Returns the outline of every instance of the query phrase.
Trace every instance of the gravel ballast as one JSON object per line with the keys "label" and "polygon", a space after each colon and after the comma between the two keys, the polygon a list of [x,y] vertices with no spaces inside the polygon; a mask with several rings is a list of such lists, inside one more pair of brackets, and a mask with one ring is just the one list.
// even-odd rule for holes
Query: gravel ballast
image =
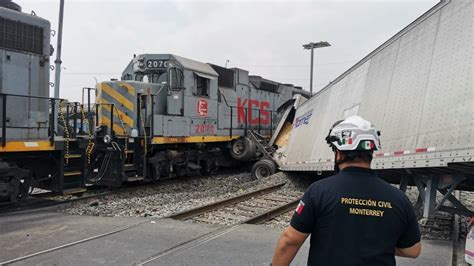
{"label": "gravel ballast", "polygon": [[257,180],[253,180],[249,172],[241,173],[234,172],[193,178],[188,178],[185,180],[176,180],[170,183],[158,184],[137,190],[109,195],[101,198],[88,200],[75,203],[62,211],[70,214],[115,217],[119,216],[124,217],[154,217],[158,218],[168,216],[168,215],[200,206],[216,201],[257,190],[285,180],[283,176],[277,175],[262,179]]}

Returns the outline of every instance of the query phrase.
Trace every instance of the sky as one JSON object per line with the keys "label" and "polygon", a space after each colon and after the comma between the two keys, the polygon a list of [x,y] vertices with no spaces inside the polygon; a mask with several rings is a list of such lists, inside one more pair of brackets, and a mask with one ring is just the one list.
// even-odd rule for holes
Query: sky
{"label": "sky", "polygon": [[[252,74],[283,83],[291,83],[309,90],[310,66],[310,51],[302,49],[302,45],[309,42],[328,41],[332,47],[315,49],[315,57],[313,91],[319,90],[407,25],[436,4],[440,0],[358,1],[352,0],[300,1],[296,0],[290,1],[146,1],[142,0],[116,1],[93,1],[65,0],[62,60],[61,90],[60,97],[80,102],[82,87],[94,87],[96,82],[120,77],[123,70],[135,54],[148,53],[172,53],[195,60],[224,66],[229,59],[228,67],[238,67],[248,70]],[[52,29],[57,29],[59,1],[15,0],[28,14],[33,10],[37,15],[51,21]],[[52,37],[52,44],[56,48],[56,37]],[[54,73],[49,80],[54,81]],[[56,58],[54,53],[51,63]]]}

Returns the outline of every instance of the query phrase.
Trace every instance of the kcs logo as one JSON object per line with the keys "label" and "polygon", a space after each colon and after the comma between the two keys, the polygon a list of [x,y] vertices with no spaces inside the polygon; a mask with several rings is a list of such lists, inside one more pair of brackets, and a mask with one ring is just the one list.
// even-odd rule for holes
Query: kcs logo
{"label": "kcs logo", "polygon": [[196,109],[196,113],[201,117],[207,117],[208,115],[208,104],[206,100],[204,99],[199,99],[197,100]]}
{"label": "kcs logo", "polygon": [[[239,96],[237,103],[238,119],[239,124],[243,123],[245,124],[247,123],[251,125],[258,125],[259,123],[262,125],[270,125],[270,113],[269,111],[270,103],[266,101],[260,101],[253,99],[246,99],[242,100]],[[246,115],[247,112],[247,117]]]}

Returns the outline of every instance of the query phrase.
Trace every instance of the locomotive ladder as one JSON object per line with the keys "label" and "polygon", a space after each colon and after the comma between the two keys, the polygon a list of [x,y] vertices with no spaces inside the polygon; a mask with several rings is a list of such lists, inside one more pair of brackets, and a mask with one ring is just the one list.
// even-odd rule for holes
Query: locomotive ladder
{"label": "locomotive ladder", "polygon": [[85,166],[85,162],[84,158],[86,157],[84,149],[81,149],[79,144],[80,140],[76,139],[69,139],[69,150],[64,153],[63,168],[62,193],[67,194],[79,193],[85,191],[85,182],[84,178]]}
{"label": "locomotive ladder", "polygon": [[[62,179],[60,179],[60,191],[65,194],[71,194],[83,192],[85,191],[85,178],[86,154],[84,149],[81,144],[82,140],[77,138],[77,117],[80,116],[79,107],[79,103],[67,103],[60,100],[58,114],[63,126],[63,140],[65,149],[63,151]],[[83,123],[83,118],[81,115],[81,126]],[[72,119],[73,125],[69,126]],[[81,106],[82,112],[83,110],[83,106]]]}

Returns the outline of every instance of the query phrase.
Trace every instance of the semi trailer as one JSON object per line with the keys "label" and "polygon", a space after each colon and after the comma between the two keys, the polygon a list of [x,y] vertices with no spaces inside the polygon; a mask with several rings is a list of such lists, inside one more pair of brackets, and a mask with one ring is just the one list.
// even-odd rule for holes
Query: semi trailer
{"label": "semi trailer", "polygon": [[[310,172],[323,176],[332,175],[334,168],[334,155],[324,139],[334,122],[354,115],[358,115],[372,122],[381,133],[382,149],[375,152],[372,166],[382,178],[394,183],[398,183],[403,191],[409,184],[417,186],[424,205],[423,217],[430,217],[436,210],[470,216],[474,213],[465,207],[453,194],[456,189],[474,190],[474,114],[473,59],[474,50],[473,39],[474,2],[470,1],[442,1],[384,43],[330,83],[305,102],[297,98],[287,105],[283,118],[269,144],[275,150],[253,166],[255,171],[271,171],[268,161],[272,160],[280,170]],[[437,202],[436,195],[438,191],[442,196]],[[452,204],[446,205],[447,200]]]}

